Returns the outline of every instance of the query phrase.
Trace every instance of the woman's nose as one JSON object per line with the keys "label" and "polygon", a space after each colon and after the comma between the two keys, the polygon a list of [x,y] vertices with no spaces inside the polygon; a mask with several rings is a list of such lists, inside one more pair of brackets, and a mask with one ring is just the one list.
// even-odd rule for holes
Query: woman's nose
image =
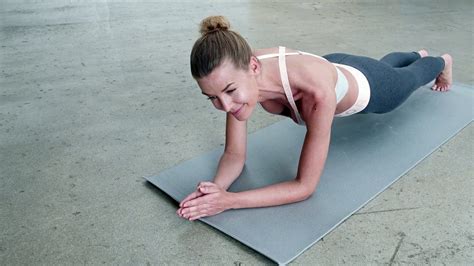
{"label": "woman's nose", "polygon": [[227,99],[220,99],[221,106],[223,111],[228,112],[231,110],[231,101]]}

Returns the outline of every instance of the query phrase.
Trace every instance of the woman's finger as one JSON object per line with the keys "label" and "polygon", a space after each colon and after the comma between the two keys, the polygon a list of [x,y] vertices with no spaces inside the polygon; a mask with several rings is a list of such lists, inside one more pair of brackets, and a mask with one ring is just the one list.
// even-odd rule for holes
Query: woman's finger
{"label": "woman's finger", "polygon": [[199,183],[198,188],[202,186],[210,186],[215,185],[215,183],[207,181],[203,181]]}
{"label": "woman's finger", "polygon": [[192,199],[188,201],[183,203],[183,207],[188,208],[194,206],[196,206],[206,203],[206,199],[205,199],[202,197],[197,197],[199,198]]}
{"label": "woman's finger", "polygon": [[211,186],[203,186],[199,187],[199,191],[202,193],[206,194],[219,192],[220,190],[220,188],[216,186],[218,185],[215,185]]}
{"label": "woman's finger", "polygon": [[221,212],[223,212],[222,211],[215,208],[215,206],[210,206],[212,205],[208,204],[208,207],[199,211],[191,213],[187,215],[186,214],[186,219],[190,220],[190,221],[198,219],[203,217],[212,216]]}
{"label": "woman's finger", "polygon": [[187,196],[186,198],[182,200],[179,206],[182,207],[183,207],[184,203],[185,203],[190,200],[194,199],[203,195],[204,195],[203,193],[198,190],[199,191],[196,191]]}
{"label": "woman's finger", "polygon": [[187,219],[191,221],[197,219],[197,217],[202,217],[209,216],[208,210],[206,209],[207,210],[203,210],[199,212],[194,212],[187,215]]}
{"label": "woman's finger", "polygon": [[199,219],[203,217],[209,216],[206,214],[201,214],[199,215],[191,218],[188,220],[193,221]]}
{"label": "woman's finger", "polygon": [[184,214],[187,214],[197,212],[199,211],[201,206],[192,206],[194,207],[189,207],[182,210],[183,215]]}
{"label": "woman's finger", "polygon": [[187,208],[182,212],[184,213],[181,215],[187,219],[191,219],[189,218],[195,217],[199,215],[207,215],[208,210],[210,206],[209,204],[204,204],[199,206]]}

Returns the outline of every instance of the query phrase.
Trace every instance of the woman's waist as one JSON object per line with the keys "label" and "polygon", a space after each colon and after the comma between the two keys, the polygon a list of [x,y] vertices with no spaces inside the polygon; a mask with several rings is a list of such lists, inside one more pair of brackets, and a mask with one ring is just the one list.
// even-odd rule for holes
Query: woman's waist
{"label": "woman's waist", "polygon": [[345,76],[347,80],[348,86],[347,92],[345,97],[341,100],[336,109],[336,113],[343,112],[352,107],[355,103],[360,102],[366,102],[370,97],[370,88],[368,80],[362,72],[356,68],[348,65],[333,63]]}
{"label": "woman's waist", "polygon": [[[346,92],[344,97],[338,102],[337,106],[336,113],[343,111],[349,108],[357,101],[359,94],[359,90],[369,90],[368,81],[364,74],[359,70],[351,66],[335,63],[332,64],[343,74],[345,79],[347,80],[346,84],[347,88],[347,92]],[[336,95],[338,89],[340,90],[336,84]],[[338,77],[338,80],[342,78],[343,77]]]}

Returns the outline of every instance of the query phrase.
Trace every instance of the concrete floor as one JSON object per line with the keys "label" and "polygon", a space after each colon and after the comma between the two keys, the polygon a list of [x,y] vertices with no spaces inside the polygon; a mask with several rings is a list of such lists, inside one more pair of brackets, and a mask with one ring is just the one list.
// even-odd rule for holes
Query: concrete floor
{"label": "concrete floor", "polygon": [[[0,230],[0,265],[31,264],[188,264],[261,265],[271,261],[229,237],[200,222],[188,222],[175,215],[176,203],[144,180],[142,176],[151,175],[222,145],[224,141],[224,115],[205,100],[190,75],[188,59],[193,42],[198,37],[197,26],[202,17],[212,14],[222,14],[228,17],[236,30],[245,36],[254,48],[282,45],[318,54],[344,52],[379,57],[393,50],[408,51],[426,48],[435,55],[448,51],[455,57],[454,76],[457,82],[474,85],[473,50],[473,1],[323,1],[298,3],[287,1],[209,1],[183,2],[175,1],[114,3],[107,1],[0,1]],[[295,260],[292,264],[440,264],[465,265],[474,263],[473,188],[473,144],[474,128],[471,124],[365,207]],[[249,123],[249,133],[285,118],[269,115],[258,109]]]}

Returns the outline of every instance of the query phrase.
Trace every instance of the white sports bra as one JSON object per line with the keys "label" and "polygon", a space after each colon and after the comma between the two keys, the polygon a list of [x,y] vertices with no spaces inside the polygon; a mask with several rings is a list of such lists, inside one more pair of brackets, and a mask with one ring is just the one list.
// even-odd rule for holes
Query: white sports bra
{"label": "white sports bra", "polygon": [[[324,58],[313,54],[300,51],[295,52],[291,53],[285,53],[285,47],[279,46],[279,53],[269,54],[258,56],[257,58],[261,60],[262,59],[277,57],[279,58],[279,67],[281,79],[285,94],[291,107],[293,110],[297,120],[297,123],[303,125],[305,124],[301,117],[299,112],[296,106],[290,86],[288,76],[286,64],[286,55],[308,55],[322,59],[326,61],[328,60]],[[349,85],[346,76],[335,66],[338,76],[337,82],[335,88],[337,102],[338,104],[347,93]]]}

